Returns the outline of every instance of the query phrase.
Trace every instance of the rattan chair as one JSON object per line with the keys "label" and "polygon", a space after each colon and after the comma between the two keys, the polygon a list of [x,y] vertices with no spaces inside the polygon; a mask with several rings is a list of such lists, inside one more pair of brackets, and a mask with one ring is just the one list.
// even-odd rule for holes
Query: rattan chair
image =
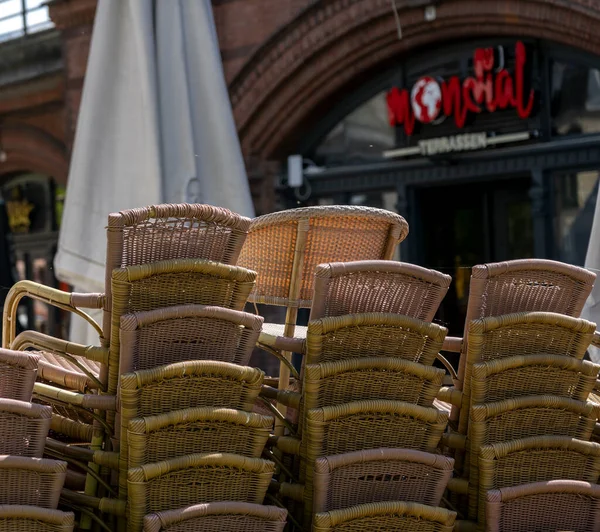
{"label": "rattan chair", "polygon": [[188,360],[215,360],[242,365],[247,365],[261,330],[263,318],[252,314],[213,306],[193,305],[181,305],[121,316],[120,333],[121,345],[120,374],[136,371]]}
{"label": "rattan chair", "polygon": [[441,455],[406,449],[380,448],[318,458],[315,462],[313,511],[317,513],[346,508],[356,505],[377,502],[394,501],[414,502],[431,506],[439,506],[447,484],[452,476],[454,460]]}
{"label": "rattan chair", "polygon": [[[588,270],[560,262],[542,259],[521,259],[510,261],[477,265],[472,268],[464,334],[463,338],[448,337],[444,346],[445,350],[461,353],[458,372],[458,389],[462,389],[462,384],[465,380],[468,343],[467,338],[471,321],[487,317],[530,311],[552,312],[579,318],[585,302],[593,287],[596,275]],[[458,419],[458,410],[452,414],[452,419]]]}
{"label": "rattan chair", "polygon": [[597,483],[600,476],[600,444],[579,440],[564,436],[541,436],[501,442],[496,444],[483,446],[480,450],[479,459],[479,525],[485,524],[485,509],[486,493],[490,490],[549,480],[576,480]]}
{"label": "rattan chair", "polygon": [[433,408],[426,408],[403,402],[380,400],[372,400],[346,403],[341,405],[306,410],[306,424],[299,452],[305,460],[305,487],[304,491],[305,511],[305,525],[309,523],[312,513],[314,464],[317,458],[376,448],[405,448],[428,452],[434,452],[447,425],[447,415]]}
{"label": "rattan chair", "polygon": [[65,480],[67,469],[67,463],[63,461],[19,456],[0,455],[0,501],[5,505],[24,505],[50,509],[57,509],[61,490]]}
{"label": "rattan chair", "polygon": [[395,358],[352,358],[344,360],[305,365],[303,388],[304,408],[310,409],[375,398],[397,401],[402,401],[426,407],[431,407],[443,381],[445,373],[443,369],[426,366],[411,361]]}
{"label": "rattan chair", "polygon": [[[78,314],[91,324],[99,334],[102,346],[106,348],[111,337],[112,313],[112,272],[116,269],[174,259],[203,259],[228,264],[235,264],[249,228],[251,220],[224,209],[207,205],[175,204],[164,204],[122,211],[108,215],[106,265],[104,270],[105,280],[105,294],[83,294],[64,292],[29,281],[22,281],[15,284],[7,296],[3,316],[3,347],[10,348],[15,337],[18,303],[24,297],[30,297]],[[75,348],[66,352],[73,355],[64,361],[65,367],[79,374],[84,366],[97,372],[101,357],[87,359],[85,350]],[[80,309],[83,308],[104,309],[104,315],[102,328]],[[60,365],[54,368],[53,375],[59,379]]]}
{"label": "rattan chair", "polygon": [[128,428],[131,420],[142,417],[156,416],[178,410],[197,407],[210,407],[231,408],[248,412],[252,410],[255,401],[260,391],[264,374],[259,369],[222,362],[208,361],[187,361],[122,375],[120,392],[121,404],[120,415],[121,435],[119,459],[120,463],[120,496],[124,497],[127,489],[126,476],[128,465]]}
{"label": "rattan chair", "polygon": [[526,396],[473,406],[471,410],[471,421],[469,427],[469,439],[469,519],[476,519],[478,514],[477,488],[479,484],[479,473],[478,460],[481,448],[485,445],[490,445],[500,442],[536,436],[566,436],[583,440],[589,440],[599,415],[600,405],[547,395],[545,396]]}
{"label": "rattan chair", "polygon": [[307,334],[306,364],[312,364],[335,361],[352,358],[374,357],[399,358],[427,365],[432,365],[443,343],[447,330],[441,326],[400,315],[381,313],[367,313],[317,319],[309,322]]}
{"label": "rattan chair", "polygon": [[534,483],[494,490],[490,490],[486,496],[487,518],[486,532],[540,532],[550,531],[597,532],[600,528],[600,485],[570,480],[556,480],[554,481]]}
{"label": "rattan chair", "polygon": [[4,455],[11,455],[27,457],[42,458],[46,439],[51,424],[52,408],[48,406],[10,399],[0,399],[0,453]]}
{"label": "rattan chair", "polygon": [[167,460],[188,454],[205,453],[227,452],[253,458],[260,458],[273,427],[273,418],[233,409],[205,407],[171,411],[165,414],[134,419],[129,422],[128,435],[128,467],[133,468],[149,463]]}
{"label": "rattan chair", "polygon": [[273,506],[268,506],[232,501],[222,501],[195,505],[189,507],[150,514],[144,517],[144,532],[176,531],[181,532],[283,532],[286,525],[287,510]]}
{"label": "rattan chair", "polygon": [[0,505],[0,532],[71,532],[74,530],[75,520],[73,513],[32,506],[14,505]]}
{"label": "rattan chair", "polygon": [[476,364],[472,366],[470,386],[471,390],[471,403],[475,404],[498,401],[514,397],[538,394],[569,398],[586,402],[595,385],[600,371],[600,365],[586,361],[558,355],[545,355],[520,355]]}
{"label": "rattan chair", "polygon": [[[261,216],[253,220],[239,258],[239,265],[258,272],[258,281],[249,300],[254,303],[287,307],[285,325],[265,324],[263,337],[269,344],[276,337],[294,338],[298,308],[308,308],[312,305],[315,268],[320,264],[334,261],[377,260],[391,260],[396,246],[408,235],[408,225],[402,217],[389,211],[367,207],[345,206],[320,206],[294,209]],[[287,389],[289,382],[289,366],[283,362],[280,366],[280,389]],[[289,360],[292,353],[283,353],[284,357]]]}
{"label": "rattan chair", "polygon": [[[450,276],[415,265],[387,260],[373,260],[319,264],[315,270],[314,293],[309,320],[353,314],[375,312],[399,314],[426,321],[431,322],[442,300],[446,294],[451,280]],[[297,326],[294,339],[266,334],[261,335],[261,341],[272,348],[305,352],[306,327]]]}
{"label": "rattan chair", "polygon": [[33,387],[37,376],[38,366],[40,357],[34,353],[25,353],[13,350],[4,349],[0,349],[0,398],[5,398],[23,401],[30,401],[32,396]]}
{"label": "rattan chair", "polygon": [[456,512],[437,507],[433,507],[411,502],[381,502],[354,506],[349,508],[315,514],[313,532],[365,532],[369,531],[388,532],[453,532],[456,516]]}
{"label": "rattan chair", "polygon": [[239,456],[234,454],[192,454],[166,461],[144,465],[128,470],[128,532],[136,532],[142,530],[144,516],[153,512],[162,511],[196,504],[200,501],[208,502],[225,501],[237,501],[258,504],[262,503],[274,471],[274,463],[266,460]]}
{"label": "rattan chair", "polygon": [[[474,364],[517,355],[559,355],[578,359],[582,359],[593,338],[596,326],[591,322],[554,313],[540,312],[524,312],[514,314],[504,315],[475,320],[470,323],[468,335],[468,348],[464,365],[464,380],[462,384],[462,404],[465,408],[461,409],[458,428],[459,433],[466,435],[471,401],[471,384],[472,368]],[[541,394],[535,390],[532,394]]]}

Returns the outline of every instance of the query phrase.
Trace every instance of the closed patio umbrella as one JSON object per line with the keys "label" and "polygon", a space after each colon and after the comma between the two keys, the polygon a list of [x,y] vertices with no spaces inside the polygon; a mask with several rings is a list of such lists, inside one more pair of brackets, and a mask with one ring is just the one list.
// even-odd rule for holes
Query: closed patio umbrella
{"label": "closed patio umbrella", "polygon": [[253,207],[224,77],[210,0],[99,0],[97,9],[70,170],[57,256],[55,262],[57,277],[82,291],[103,291],[105,248],[105,226],[109,212],[159,203],[207,203],[228,208],[243,215],[253,216]]}
{"label": "closed patio umbrella", "polygon": [[[596,200],[595,210],[590,237],[585,262],[585,267],[598,275],[593,289],[587,301],[581,316],[598,324],[597,329],[600,328],[600,186],[598,192],[599,196]],[[591,346],[588,351],[593,362],[600,362],[600,349]]]}

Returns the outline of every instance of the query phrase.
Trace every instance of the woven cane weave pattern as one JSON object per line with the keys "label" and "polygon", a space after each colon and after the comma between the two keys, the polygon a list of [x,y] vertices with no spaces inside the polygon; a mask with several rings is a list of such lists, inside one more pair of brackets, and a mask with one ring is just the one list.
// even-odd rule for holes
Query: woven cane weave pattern
{"label": "woven cane weave pattern", "polygon": [[312,301],[315,269],[319,264],[336,261],[345,262],[359,260],[390,259],[396,245],[404,239],[408,232],[408,226],[402,217],[388,211],[366,207],[344,206],[327,207],[308,207],[275,213],[259,217],[254,220],[238,261],[238,265],[260,272],[257,284],[249,300],[259,303],[277,305],[289,305],[289,288],[292,277],[292,267],[299,225],[304,225],[307,232],[304,257],[299,274],[300,283],[300,293],[297,301],[291,302],[294,306],[309,307]]}
{"label": "woven cane weave pattern", "polygon": [[431,507],[415,503],[405,502],[381,502],[379,503],[363,504],[344,509],[320,513],[315,515],[313,531],[318,532],[334,531],[357,532],[369,531],[386,532],[396,531],[405,532],[452,532],[456,513],[440,508]]}
{"label": "woven cane weave pattern", "polygon": [[399,358],[428,365],[432,364],[443,343],[447,330],[439,326],[403,316],[380,313],[370,313],[319,319],[311,321],[308,326],[306,364],[329,362],[364,356],[375,357]]}
{"label": "woven cane weave pattern", "polygon": [[445,488],[452,474],[453,460],[444,456],[403,449],[376,449],[317,459],[315,463],[314,484],[314,512],[321,512],[345,508],[359,504],[374,502],[397,501],[415,502],[431,506],[439,506]]}
{"label": "woven cane weave pattern", "polygon": [[323,317],[369,312],[380,312],[400,314],[431,321],[449,287],[451,277],[437,272],[409,264],[386,261],[356,261],[349,263],[333,263],[318,265],[315,275],[315,300],[311,314],[311,319]]}
{"label": "woven cane weave pattern", "polygon": [[160,205],[126,211],[110,215],[108,229],[109,241],[115,237],[122,238],[122,248],[120,260],[121,267],[178,258],[203,258],[225,263],[235,263],[250,224],[250,219],[242,217],[228,210],[207,205],[171,204],[173,205]]}
{"label": "woven cane weave pattern", "polygon": [[70,512],[65,512],[32,506],[18,505],[0,505],[0,531],[5,532],[73,532],[75,523],[74,514]]}
{"label": "woven cane weave pattern", "polygon": [[50,427],[52,413],[52,407],[8,399],[0,399],[0,453],[8,455],[42,458],[46,438]]}
{"label": "woven cane weave pattern", "polygon": [[373,398],[403,401],[423,406],[431,406],[443,382],[444,370],[426,366],[399,359],[383,358],[379,359],[359,358],[319,364],[313,364],[305,366],[305,380],[304,384],[305,406],[308,409],[334,405]]}
{"label": "woven cane weave pattern", "polygon": [[25,401],[30,401],[34,383],[36,379],[38,363],[40,358],[38,354],[13,351],[5,349],[0,349],[0,397]]}
{"label": "woven cane weave pattern", "polygon": [[280,508],[233,501],[220,502],[199,504],[189,507],[147,515],[144,519],[144,532],[159,532],[164,530],[171,532],[209,532],[218,530],[225,532],[282,532],[286,524],[287,510]]}
{"label": "woven cane weave pattern", "polygon": [[236,410],[221,408],[196,408],[184,410],[177,410],[158,416],[130,420],[128,433],[129,451],[129,468],[136,467],[145,463],[158,462],[180,456],[199,452],[208,453],[216,453],[226,449],[231,453],[257,458],[261,455],[273,424],[273,418]]}

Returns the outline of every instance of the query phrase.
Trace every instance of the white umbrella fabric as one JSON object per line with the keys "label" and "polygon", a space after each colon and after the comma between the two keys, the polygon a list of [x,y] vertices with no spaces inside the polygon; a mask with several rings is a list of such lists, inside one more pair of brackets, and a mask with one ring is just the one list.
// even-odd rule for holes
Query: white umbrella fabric
{"label": "white umbrella fabric", "polygon": [[253,216],[254,212],[224,76],[210,0],[99,0],[97,9],[72,158],[55,267],[58,278],[74,286],[79,291],[103,291],[106,219],[110,212],[159,203],[207,203],[228,208],[242,215]]}

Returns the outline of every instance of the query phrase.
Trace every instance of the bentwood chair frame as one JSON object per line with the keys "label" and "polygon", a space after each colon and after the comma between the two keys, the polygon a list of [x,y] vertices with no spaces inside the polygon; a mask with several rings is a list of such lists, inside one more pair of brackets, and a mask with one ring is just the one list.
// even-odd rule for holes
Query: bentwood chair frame
{"label": "bentwood chair frame", "polygon": [[185,508],[169,510],[146,515],[144,519],[144,532],[158,532],[178,529],[193,530],[197,532],[212,532],[216,530],[224,532],[282,532],[286,524],[287,510],[278,507],[234,501],[220,501],[216,502],[199,504]]}
{"label": "bentwood chair frame", "polygon": [[412,532],[425,522],[430,525],[427,529],[433,532],[453,532],[456,516],[456,512],[437,507],[433,507],[411,502],[380,502],[360,505],[348,508],[319,513],[314,516],[313,532],[334,532],[338,531],[353,532],[359,532],[367,530],[393,530],[399,532]]}
{"label": "bentwood chair frame", "polygon": [[479,457],[479,513],[478,520],[481,527],[485,522],[485,508],[486,494],[490,490],[531,483],[558,479],[584,481],[596,484],[600,476],[600,444],[576,439],[566,436],[539,436],[501,442],[481,447]]}
{"label": "bentwood chair frame", "polygon": [[486,532],[528,532],[535,526],[539,530],[577,530],[577,532],[594,532],[600,528],[600,485],[571,480],[555,480],[546,482],[533,483],[487,491],[486,499],[487,516]]}
{"label": "bentwood chair frame", "polygon": [[322,457],[315,460],[313,511],[317,513],[346,508],[361,504],[389,501],[414,502],[431,506],[439,506],[448,482],[452,476],[454,460],[446,456],[408,449],[380,448]]}
{"label": "bentwood chair frame", "polygon": [[[249,299],[253,303],[287,307],[284,328],[266,326],[260,341],[261,346],[272,352],[273,337],[282,336],[288,338],[294,338],[299,308],[308,308],[312,305],[315,267],[320,264],[333,261],[374,260],[391,260],[396,247],[408,235],[408,225],[404,218],[389,211],[367,207],[349,206],[318,206],[288,210],[258,217],[253,220],[239,258],[239,265],[257,271],[259,275],[257,284]],[[284,351],[282,355],[285,361],[280,364],[279,387],[283,391],[289,386],[291,352]],[[278,425],[277,431],[281,434],[284,426]]]}

